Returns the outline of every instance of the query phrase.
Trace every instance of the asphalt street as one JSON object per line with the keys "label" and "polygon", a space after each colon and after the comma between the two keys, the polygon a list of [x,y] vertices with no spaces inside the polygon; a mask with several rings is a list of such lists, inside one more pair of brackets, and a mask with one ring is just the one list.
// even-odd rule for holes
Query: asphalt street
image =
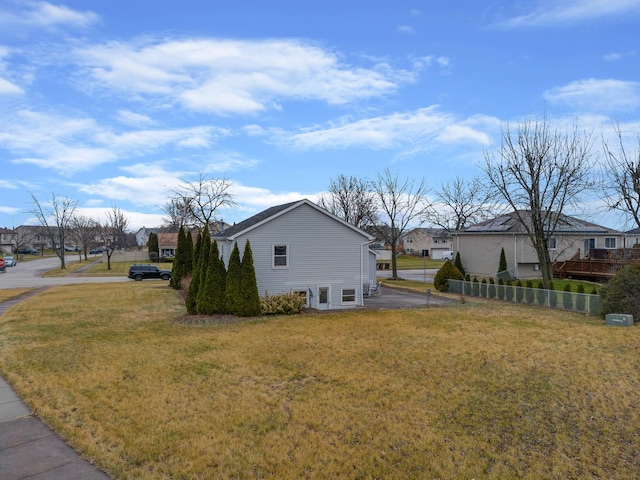
{"label": "asphalt street", "polygon": [[[80,277],[76,276],[56,277],[42,277],[43,272],[60,267],[60,261],[58,257],[45,257],[39,259],[20,262],[19,260],[15,267],[7,267],[5,272],[0,274],[0,289],[24,288],[28,288],[83,283],[97,283],[131,281],[126,276],[110,277]],[[67,255],[64,261],[68,264],[78,261],[78,255]],[[99,256],[91,256],[88,261],[82,260],[86,264],[99,258]]]}

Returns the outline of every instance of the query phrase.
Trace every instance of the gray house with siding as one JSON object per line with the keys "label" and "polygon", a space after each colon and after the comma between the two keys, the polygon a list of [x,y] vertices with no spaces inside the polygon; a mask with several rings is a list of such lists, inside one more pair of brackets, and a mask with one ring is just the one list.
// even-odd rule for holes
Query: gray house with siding
{"label": "gray house with siding", "polygon": [[[455,233],[454,250],[460,252],[462,264],[466,272],[472,275],[495,276],[499,265],[500,251],[504,248],[509,273],[511,277],[524,279],[540,277],[538,257],[524,226],[514,213],[509,213],[466,228]],[[584,257],[589,256],[591,251],[597,249],[616,249],[624,246],[625,235],[621,232],[565,215],[561,215],[553,234],[549,239],[548,247],[551,261],[566,261],[577,255]],[[523,218],[527,218],[527,212],[523,212]]]}
{"label": "gray house with siding", "polygon": [[259,295],[296,292],[305,297],[308,308],[323,309],[351,308],[363,305],[363,297],[369,285],[375,284],[375,254],[369,248],[369,244],[374,240],[372,236],[337,217],[307,199],[272,207],[211,237],[217,241],[224,263],[228,265],[233,246],[237,243],[242,257],[247,239],[251,245]]}

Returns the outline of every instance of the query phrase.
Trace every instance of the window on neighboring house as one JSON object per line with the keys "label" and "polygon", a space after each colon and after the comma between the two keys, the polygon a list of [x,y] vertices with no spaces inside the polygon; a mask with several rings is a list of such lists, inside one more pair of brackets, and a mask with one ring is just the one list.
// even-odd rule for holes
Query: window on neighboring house
{"label": "window on neighboring house", "polygon": [[411,237],[407,237],[406,240],[407,243],[412,243],[412,239]]}
{"label": "window on neighboring house", "polygon": [[413,253],[413,249],[412,248],[408,248],[407,247],[406,252],[410,254]]}
{"label": "window on neighboring house", "polygon": [[613,249],[617,248],[617,244],[616,240],[618,240],[614,237],[608,237],[606,238],[605,239],[605,248]]}
{"label": "window on neighboring house", "polygon": [[556,237],[550,237],[548,240],[548,248],[549,250],[553,250],[557,249],[557,241]]}
{"label": "window on neighboring house", "polygon": [[425,257],[429,257],[429,250],[425,250],[427,249],[423,250],[422,251],[422,256]]}
{"label": "window on neighboring house", "polygon": [[437,237],[434,238],[434,243],[437,244],[439,243],[439,241]]}
{"label": "window on neighboring house", "polygon": [[348,288],[350,289],[342,289],[342,303],[345,304],[355,303],[356,301],[356,290],[352,288]]}
{"label": "window on neighboring house", "polygon": [[273,245],[273,268],[282,268],[280,269],[288,268],[288,245],[286,244]]}

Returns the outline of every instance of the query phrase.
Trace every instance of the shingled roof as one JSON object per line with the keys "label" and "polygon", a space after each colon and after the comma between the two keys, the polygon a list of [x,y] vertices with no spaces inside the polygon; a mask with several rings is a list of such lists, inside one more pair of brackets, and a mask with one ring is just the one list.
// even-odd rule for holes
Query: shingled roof
{"label": "shingled roof", "polygon": [[[471,226],[464,229],[458,233],[497,233],[526,234],[526,230],[515,212],[511,212]],[[554,231],[559,234],[609,234],[607,233],[617,234],[622,233],[615,230],[611,229],[566,215],[560,214],[559,219]],[[530,211],[520,211],[520,214],[526,222],[530,219]]]}
{"label": "shingled roof", "polygon": [[236,224],[213,236],[213,238],[224,239],[232,239],[236,236],[276,217],[291,209],[295,208],[300,205],[306,204],[322,212],[349,227],[361,233],[365,236],[373,240],[373,237],[365,232],[339,218],[322,208],[307,199],[303,199],[297,201],[271,207],[251,217]]}

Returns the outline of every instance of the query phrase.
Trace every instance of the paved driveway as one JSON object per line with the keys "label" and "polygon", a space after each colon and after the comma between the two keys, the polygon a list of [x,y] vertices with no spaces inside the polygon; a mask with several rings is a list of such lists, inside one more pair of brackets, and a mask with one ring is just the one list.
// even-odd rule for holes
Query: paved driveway
{"label": "paved driveway", "polygon": [[424,294],[383,286],[380,288],[380,292],[377,296],[364,297],[364,306],[367,308],[380,309],[403,308],[409,308],[433,306],[437,306],[457,303],[458,301],[433,294],[433,290],[428,295],[426,285]]}

